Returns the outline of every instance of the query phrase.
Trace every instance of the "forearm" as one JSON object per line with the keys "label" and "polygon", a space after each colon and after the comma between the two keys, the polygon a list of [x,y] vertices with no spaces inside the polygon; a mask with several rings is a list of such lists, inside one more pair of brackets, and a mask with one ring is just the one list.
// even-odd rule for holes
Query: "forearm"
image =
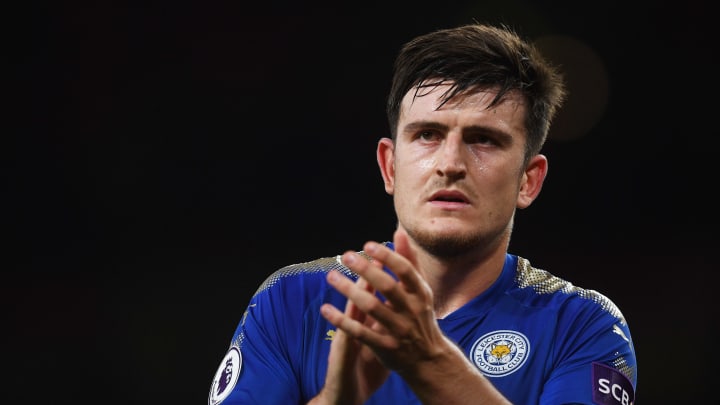
{"label": "forearm", "polygon": [[459,405],[463,404],[482,405],[506,405],[511,404],[475,366],[471,364],[458,347],[448,341],[446,346],[438,355],[426,362],[423,362],[408,370],[399,372],[424,405]]}
{"label": "forearm", "polygon": [[355,396],[343,395],[337,391],[339,390],[329,389],[326,385],[318,394],[309,401],[308,401],[306,405],[360,405],[365,402],[360,394],[356,394]]}

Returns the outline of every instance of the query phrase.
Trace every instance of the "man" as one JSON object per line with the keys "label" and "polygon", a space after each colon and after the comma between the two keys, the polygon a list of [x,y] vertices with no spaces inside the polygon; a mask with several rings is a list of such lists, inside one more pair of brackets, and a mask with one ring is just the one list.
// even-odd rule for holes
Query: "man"
{"label": "man", "polygon": [[595,291],[582,289],[543,270],[533,268],[528,260],[508,252],[515,210],[527,208],[539,194],[548,169],[547,158],[540,153],[552,119],[566,95],[560,73],[508,27],[474,24],[430,33],[408,42],[399,53],[387,106],[392,138],[378,141],[377,158],[386,191],[393,196],[398,225],[391,243],[366,242],[362,251],[288,266],[272,274],[254,294],[212,383],[209,404],[241,404],[632,404],[635,394],[636,360],[629,329],[619,309],[606,297]]}

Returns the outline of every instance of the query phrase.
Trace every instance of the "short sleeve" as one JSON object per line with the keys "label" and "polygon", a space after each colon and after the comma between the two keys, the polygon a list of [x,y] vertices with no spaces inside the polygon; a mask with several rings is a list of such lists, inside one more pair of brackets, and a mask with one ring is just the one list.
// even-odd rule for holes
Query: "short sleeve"
{"label": "short sleeve", "polygon": [[544,387],[540,402],[543,405],[574,404],[622,405],[633,404],[637,382],[636,367],[636,357],[628,326],[622,317],[613,316],[606,311],[594,309],[590,306],[577,312],[567,328],[567,337],[556,350],[558,351],[558,362]]}

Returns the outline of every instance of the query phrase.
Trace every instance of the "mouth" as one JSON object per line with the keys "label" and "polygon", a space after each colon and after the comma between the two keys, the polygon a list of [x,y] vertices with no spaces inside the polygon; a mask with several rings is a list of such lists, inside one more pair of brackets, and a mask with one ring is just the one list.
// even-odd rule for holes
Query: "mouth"
{"label": "mouth", "polygon": [[441,190],[431,195],[429,202],[447,205],[448,204],[460,204],[462,205],[469,204],[469,200],[465,194],[459,191],[455,190]]}

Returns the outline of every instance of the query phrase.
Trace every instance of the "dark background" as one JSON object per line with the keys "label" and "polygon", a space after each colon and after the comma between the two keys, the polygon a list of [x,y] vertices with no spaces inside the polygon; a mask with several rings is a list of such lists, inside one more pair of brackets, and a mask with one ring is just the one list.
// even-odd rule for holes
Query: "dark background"
{"label": "dark background", "polygon": [[388,134],[384,108],[393,59],[401,44],[420,33],[474,21],[507,22],[543,46],[566,71],[571,94],[544,150],[550,161],[549,176],[539,200],[517,215],[511,250],[582,287],[597,289],[618,303],[632,328],[639,364],[638,404],[707,403],[718,377],[718,307],[714,289],[716,242],[718,73],[715,17],[706,2],[564,2],[508,0],[504,1],[311,3],[298,1],[230,2],[82,2],[26,3],[25,10],[4,15],[11,24],[6,55],[11,67],[8,119],[13,125],[3,152],[5,256],[3,287],[3,403],[120,403],[205,404],[210,383],[251,294],[265,277],[281,266],[361,248],[366,239],[387,240],[395,222],[390,198],[384,192],[374,155],[377,139]]}

